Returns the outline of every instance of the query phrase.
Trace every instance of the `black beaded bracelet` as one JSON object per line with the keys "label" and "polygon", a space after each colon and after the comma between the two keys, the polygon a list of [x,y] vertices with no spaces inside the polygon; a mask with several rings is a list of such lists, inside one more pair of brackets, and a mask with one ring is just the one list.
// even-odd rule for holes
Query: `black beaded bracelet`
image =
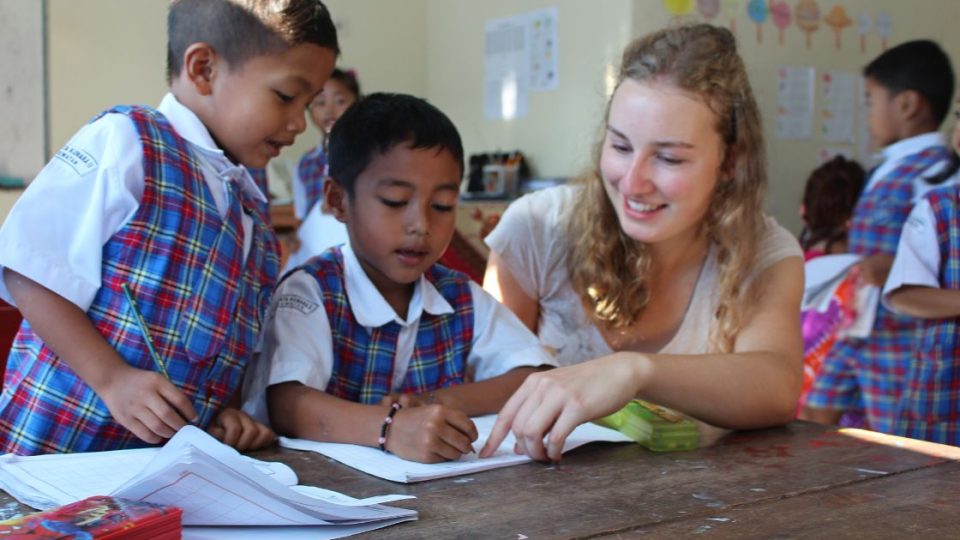
{"label": "black beaded bracelet", "polygon": [[387,433],[389,426],[393,423],[393,419],[396,414],[403,406],[398,402],[393,402],[390,407],[389,411],[382,424],[378,441],[380,450],[384,452],[387,452],[385,445],[386,443]]}

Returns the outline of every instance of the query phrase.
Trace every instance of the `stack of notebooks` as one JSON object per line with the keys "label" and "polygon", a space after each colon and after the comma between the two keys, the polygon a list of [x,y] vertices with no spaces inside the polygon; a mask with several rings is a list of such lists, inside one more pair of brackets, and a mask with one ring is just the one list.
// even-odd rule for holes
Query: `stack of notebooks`
{"label": "stack of notebooks", "polygon": [[179,540],[182,533],[182,513],[179,508],[106,496],[94,496],[64,506],[18,518],[0,522],[0,538],[83,540],[91,538],[101,540]]}
{"label": "stack of notebooks", "polygon": [[675,411],[642,400],[634,399],[622,409],[597,421],[597,423],[617,430],[652,451],[670,451],[691,450],[697,448],[699,437],[698,427],[694,421]]}

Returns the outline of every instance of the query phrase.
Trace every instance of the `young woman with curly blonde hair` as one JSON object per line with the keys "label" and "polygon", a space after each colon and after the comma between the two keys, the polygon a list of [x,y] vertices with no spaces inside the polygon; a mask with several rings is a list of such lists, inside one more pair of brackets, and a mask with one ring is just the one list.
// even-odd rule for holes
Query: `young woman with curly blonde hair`
{"label": "young woman with curly blonde hair", "polygon": [[594,169],[573,185],[536,192],[513,203],[486,242],[493,248],[484,284],[536,332],[564,368],[532,375],[503,407],[485,456],[510,429],[518,438],[518,450],[538,459],[559,459],[563,440],[576,425],[611,413],[636,396],[679,410],[704,422],[703,440],[717,433],[705,426],[740,429],[782,424],[793,418],[801,380],[802,345],[799,327],[799,308],[803,284],[802,252],[793,236],[762,212],[767,178],[760,115],[732,34],[725,29],[701,24],[664,29],[632,42],[624,52],[618,84],[608,104],[602,139],[594,152]]}

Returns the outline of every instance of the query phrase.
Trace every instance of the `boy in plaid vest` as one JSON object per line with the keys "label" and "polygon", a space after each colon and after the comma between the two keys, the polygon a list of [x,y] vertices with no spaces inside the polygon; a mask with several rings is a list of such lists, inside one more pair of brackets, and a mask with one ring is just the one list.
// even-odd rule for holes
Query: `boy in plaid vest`
{"label": "boy in plaid vest", "polygon": [[[848,244],[849,251],[864,258],[859,264],[860,275],[866,283],[883,286],[892,263],[902,228],[913,206],[932,186],[926,179],[934,175],[948,163],[949,154],[943,137],[937,130],[948,112],[954,89],[954,75],[947,54],[934,41],[921,40],[904,43],[884,52],[864,68],[869,115],[868,119],[873,145],[883,148],[883,161],[870,176],[854,210]],[[870,429],[890,433],[895,432],[898,404],[903,391],[904,378],[916,345],[917,320],[893,312],[880,304],[869,338],[838,340],[827,354],[807,399],[801,418],[835,424],[844,411],[863,407]]]}
{"label": "boy in plaid vest", "polygon": [[18,306],[25,318],[10,353],[0,403],[0,451],[23,454],[107,450],[163,443],[189,421],[240,450],[262,446],[275,438],[270,429],[238,410],[240,388],[278,272],[278,246],[263,213],[264,196],[246,169],[262,167],[305,128],[304,108],[322,87],[338,55],[337,35],[327,10],[319,0],[178,0],[171,4],[168,21],[168,80],[171,90],[157,109],[136,106],[112,108],[81,129],[43,170],[18,201],[0,232],[1,295]]}
{"label": "boy in plaid vest", "polygon": [[465,275],[435,264],[452,238],[463,167],[463,150],[458,131],[445,115],[423,100],[405,95],[377,93],[359,100],[336,122],[330,136],[330,178],[324,193],[334,215],[347,226],[349,243],[328,250],[286,276],[277,289],[265,329],[263,354],[252,378],[247,406],[257,419],[269,417],[277,432],[300,438],[374,446],[408,459],[429,463],[456,459],[471,451],[471,442],[479,436],[469,416],[496,412],[527,375],[540,366],[554,364],[533,334],[510,312]]}

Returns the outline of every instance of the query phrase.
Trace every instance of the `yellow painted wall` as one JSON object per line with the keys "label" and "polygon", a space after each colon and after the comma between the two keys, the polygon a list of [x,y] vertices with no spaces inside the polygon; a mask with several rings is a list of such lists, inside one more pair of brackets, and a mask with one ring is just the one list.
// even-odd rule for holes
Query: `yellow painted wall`
{"label": "yellow painted wall", "polygon": [[[631,38],[675,21],[659,0],[327,0],[340,31],[343,54],[340,64],[357,69],[364,91],[399,91],[424,96],[444,110],[461,130],[468,153],[518,148],[524,151],[539,176],[573,175],[586,165],[600,124],[603,107],[621,50]],[[165,91],[165,13],[169,0],[48,0],[49,133],[51,150],[55,151],[90,117],[106,107],[119,103],[157,104]],[[734,5],[738,39],[766,122],[771,179],[768,209],[788,227],[800,229],[796,211],[803,182],[824,143],[815,135],[811,141],[778,141],[772,137],[775,102],[775,68],[784,64],[857,71],[881,50],[878,36],[872,33],[863,54],[853,28],[842,32],[843,48],[835,49],[833,32],[825,26],[813,35],[811,49],[805,47],[803,34],[794,25],[787,29],[783,46],[777,42],[777,30],[769,21],[763,27],[763,43],[757,43],[756,26],[746,17],[746,0],[719,0],[726,5]],[[559,15],[559,89],[530,94],[528,116],[507,122],[486,120],[483,110],[484,24],[491,19],[506,17],[556,5]],[[919,37],[936,38],[954,57],[960,69],[960,33],[953,31],[960,16],[960,3],[953,0],[848,0],[841,2],[817,0],[824,12],[835,4],[843,4],[849,13],[888,11],[894,23],[890,44]],[[280,157],[287,164],[320,139],[312,128]],[[0,196],[0,217],[5,216],[17,193]],[[848,146],[856,154],[858,145]]]}

